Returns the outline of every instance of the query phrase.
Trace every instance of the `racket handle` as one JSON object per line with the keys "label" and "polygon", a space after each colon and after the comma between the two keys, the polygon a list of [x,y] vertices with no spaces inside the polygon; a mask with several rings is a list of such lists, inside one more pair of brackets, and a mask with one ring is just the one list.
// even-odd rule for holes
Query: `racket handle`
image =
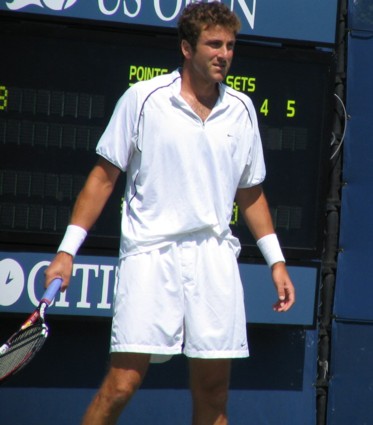
{"label": "racket handle", "polygon": [[60,289],[62,284],[62,279],[60,278],[55,278],[51,283],[43,294],[41,302],[45,303],[49,305],[51,304],[57,293]]}

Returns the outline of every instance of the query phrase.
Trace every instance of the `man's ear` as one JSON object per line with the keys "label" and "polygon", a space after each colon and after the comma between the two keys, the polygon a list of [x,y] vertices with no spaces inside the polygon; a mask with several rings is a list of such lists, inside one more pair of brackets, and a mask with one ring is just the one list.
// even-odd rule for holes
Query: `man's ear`
{"label": "man's ear", "polygon": [[181,42],[181,50],[183,54],[183,55],[186,59],[190,59],[192,55],[193,50],[190,44],[187,40],[183,39]]}

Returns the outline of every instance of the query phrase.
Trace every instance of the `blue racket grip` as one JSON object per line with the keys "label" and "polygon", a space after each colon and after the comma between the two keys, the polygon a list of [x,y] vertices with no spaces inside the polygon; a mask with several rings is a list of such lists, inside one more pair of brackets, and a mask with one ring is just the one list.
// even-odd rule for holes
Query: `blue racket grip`
{"label": "blue racket grip", "polygon": [[60,278],[55,278],[51,283],[43,294],[41,302],[47,303],[48,305],[51,304],[57,293],[60,289],[62,284],[62,279]]}

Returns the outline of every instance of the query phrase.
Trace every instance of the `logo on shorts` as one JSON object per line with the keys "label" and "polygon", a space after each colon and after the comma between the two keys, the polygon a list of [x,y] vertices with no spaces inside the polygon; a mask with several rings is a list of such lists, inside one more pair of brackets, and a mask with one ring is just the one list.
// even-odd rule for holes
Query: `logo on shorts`
{"label": "logo on shorts", "polygon": [[15,0],[6,3],[10,10],[19,10],[32,5],[56,11],[61,11],[69,8],[75,4],[78,0]]}

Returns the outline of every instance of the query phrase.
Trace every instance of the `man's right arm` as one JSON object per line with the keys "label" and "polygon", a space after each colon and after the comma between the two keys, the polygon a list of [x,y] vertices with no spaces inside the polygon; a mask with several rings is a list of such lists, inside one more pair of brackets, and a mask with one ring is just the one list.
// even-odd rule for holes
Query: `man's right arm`
{"label": "man's right arm", "polygon": [[[78,197],[74,206],[70,224],[77,226],[85,231],[89,231],[100,215],[104,207],[114,188],[116,182],[121,171],[112,164],[103,158],[100,158],[90,173],[83,188]],[[69,283],[72,271],[73,263],[73,256],[67,252],[59,251],[45,272],[45,286],[48,286],[55,277],[63,277],[62,291],[66,289]]]}

